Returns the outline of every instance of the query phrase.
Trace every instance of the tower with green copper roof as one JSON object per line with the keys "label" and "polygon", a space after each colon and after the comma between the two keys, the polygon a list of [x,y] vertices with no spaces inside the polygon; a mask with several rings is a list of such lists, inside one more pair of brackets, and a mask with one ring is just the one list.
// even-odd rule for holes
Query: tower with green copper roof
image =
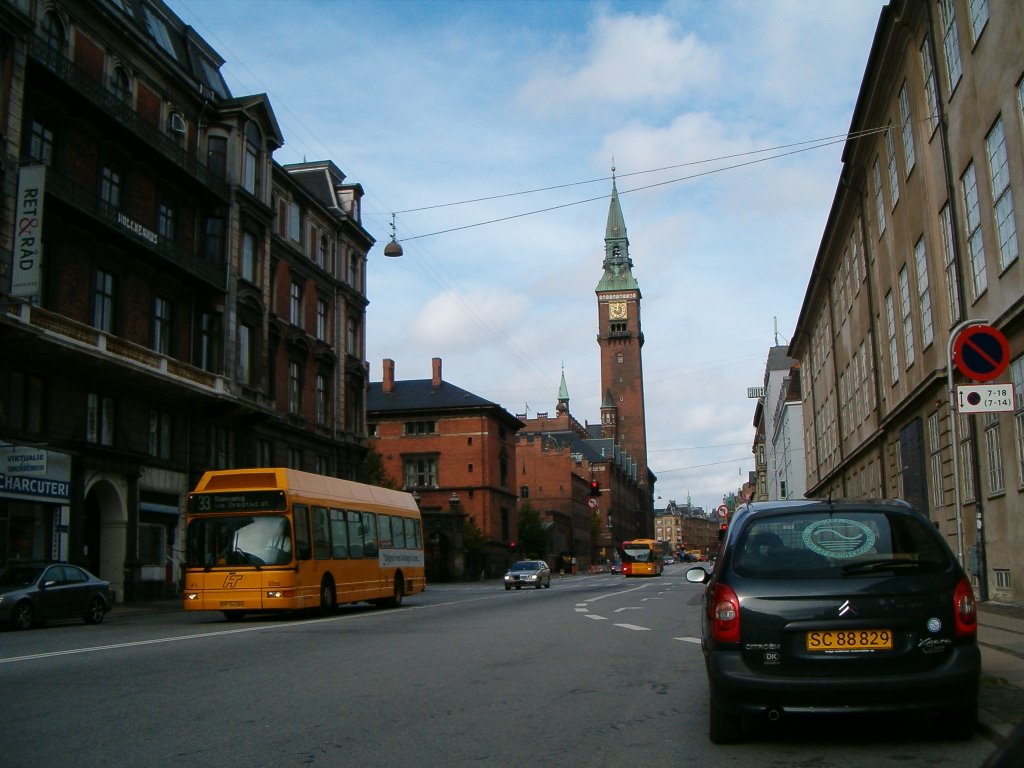
{"label": "tower with green copper roof", "polygon": [[601,436],[614,438],[637,462],[641,483],[647,482],[647,453],[644,394],[641,350],[644,341],[641,326],[641,292],[633,273],[633,263],[629,253],[629,243],[613,169],[612,187],[606,227],[603,272],[595,290],[598,304],[598,342],[601,358],[601,383],[602,389]]}

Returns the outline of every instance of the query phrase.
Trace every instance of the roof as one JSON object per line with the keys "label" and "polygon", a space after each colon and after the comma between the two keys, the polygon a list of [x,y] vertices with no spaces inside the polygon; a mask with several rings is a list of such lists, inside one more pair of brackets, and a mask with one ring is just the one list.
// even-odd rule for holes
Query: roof
{"label": "roof", "polygon": [[367,389],[366,410],[368,415],[418,411],[431,412],[450,410],[493,410],[504,420],[518,429],[525,425],[500,405],[465,390],[448,382],[443,381],[435,388],[432,379],[394,381],[393,391],[385,393],[383,389],[383,382],[370,382]]}

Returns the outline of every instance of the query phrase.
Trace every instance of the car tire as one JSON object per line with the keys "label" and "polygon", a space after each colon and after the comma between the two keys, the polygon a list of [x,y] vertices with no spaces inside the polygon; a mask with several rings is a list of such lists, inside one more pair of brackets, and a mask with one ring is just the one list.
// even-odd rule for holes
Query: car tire
{"label": "car tire", "polygon": [[106,604],[102,597],[96,595],[91,600],[84,616],[85,623],[90,624],[99,624],[103,622],[106,612]]}
{"label": "car tire", "polygon": [[337,607],[335,586],[333,582],[329,577],[325,577],[322,582],[320,590],[320,600],[319,611],[320,615],[325,617],[334,614]]}
{"label": "car tire", "polygon": [[543,581],[542,580],[538,580],[535,587],[537,590],[541,589],[543,585]]}
{"label": "car tire", "polygon": [[736,744],[742,741],[742,716],[728,712],[719,707],[713,698],[709,702],[709,740],[714,744]]}
{"label": "car tire", "polygon": [[26,600],[15,605],[11,612],[10,623],[13,629],[18,630],[26,630],[32,627],[34,621],[33,612],[33,608],[30,602]]}
{"label": "car tire", "polygon": [[401,607],[404,596],[404,578],[400,575],[396,575],[393,586],[393,596],[384,603],[389,607],[394,608]]}
{"label": "car tire", "polygon": [[544,586],[546,588],[550,588],[551,586],[551,584],[550,577],[547,582],[546,582]]}

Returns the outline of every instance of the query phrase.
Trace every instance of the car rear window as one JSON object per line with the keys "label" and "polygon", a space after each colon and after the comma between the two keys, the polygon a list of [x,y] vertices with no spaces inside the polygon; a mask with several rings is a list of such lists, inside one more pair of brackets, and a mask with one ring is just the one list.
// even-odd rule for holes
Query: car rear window
{"label": "car rear window", "polygon": [[751,521],[737,540],[733,557],[733,569],[741,576],[759,578],[855,578],[867,575],[944,570],[950,566],[950,554],[929,521],[915,514],[881,511],[805,511],[761,517]]}

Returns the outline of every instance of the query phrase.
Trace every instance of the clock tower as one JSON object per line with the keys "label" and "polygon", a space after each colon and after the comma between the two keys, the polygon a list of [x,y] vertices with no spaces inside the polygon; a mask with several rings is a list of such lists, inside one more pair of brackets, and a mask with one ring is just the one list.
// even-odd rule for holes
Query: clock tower
{"label": "clock tower", "polygon": [[614,438],[636,462],[639,483],[649,487],[641,347],[645,343],[641,327],[640,304],[641,292],[632,272],[632,262],[629,255],[629,244],[616,186],[613,167],[612,191],[606,229],[603,275],[596,289],[598,308],[598,341],[601,357],[601,383],[602,389],[601,436]]}

